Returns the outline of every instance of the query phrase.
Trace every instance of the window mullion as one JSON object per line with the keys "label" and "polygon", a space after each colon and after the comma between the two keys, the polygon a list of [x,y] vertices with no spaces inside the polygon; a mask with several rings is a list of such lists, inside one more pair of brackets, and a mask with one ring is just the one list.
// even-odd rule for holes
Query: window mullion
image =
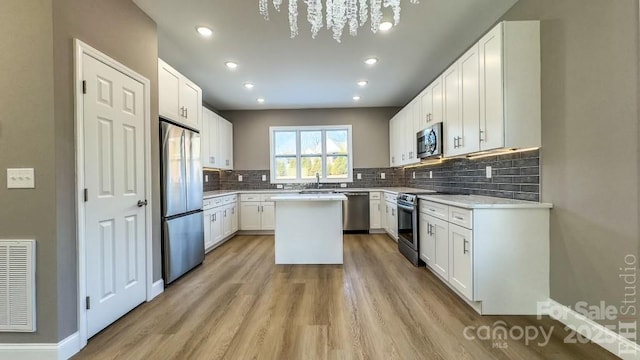
{"label": "window mullion", "polygon": [[301,134],[300,130],[297,130],[296,133],[296,181],[300,181],[302,180],[301,169],[302,163],[301,165],[302,160],[301,153]]}
{"label": "window mullion", "polygon": [[326,156],[326,130],[323,129],[321,133],[321,143],[322,147],[321,151],[322,151],[321,157],[322,157],[321,163],[323,172],[323,180],[327,181],[328,177],[327,161]]}

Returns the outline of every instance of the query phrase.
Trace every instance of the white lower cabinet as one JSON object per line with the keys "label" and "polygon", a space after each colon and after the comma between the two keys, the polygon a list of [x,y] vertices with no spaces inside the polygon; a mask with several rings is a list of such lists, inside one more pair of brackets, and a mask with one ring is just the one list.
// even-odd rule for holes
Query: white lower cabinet
{"label": "white lower cabinet", "polygon": [[471,230],[454,224],[449,224],[449,268],[450,272],[449,277],[450,284],[454,287],[470,300],[474,300],[473,291],[473,235]]}
{"label": "white lower cabinet", "polygon": [[369,192],[369,205],[370,229],[383,229],[381,216],[382,212],[381,200],[381,196],[380,192]]}
{"label": "white lower cabinet", "polygon": [[538,303],[546,301],[549,296],[549,208],[538,207],[522,208],[498,208],[492,207],[468,209],[421,199],[419,203],[419,256],[431,270],[477,311],[484,315],[537,315]]}
{"label": "white lower cabinet", "polygon": [[271,195],[267,194],[242,194],[240,197],[240,230],[275,230],[275,205],[273,201],[268,201]]}
{"label": "white lower cabinet", "polygon": [[[235,194],[230,196],[214,198],[205,200],[203,204],[204,214],[204,243],[205,251],[209,251],[226,239],[230,238],[234,234],[238,231],[237,224],[237,198]],[[234,229],[234,212],[235,214],[235,223],[236,225]]]}
{"label": "white lower cabinet", "polygon": [[384,229],[394,240],[398,241],[398,234],[397,211],[397,194],[384,193],[384,214],[380,215],[385,217],[384,224]]}

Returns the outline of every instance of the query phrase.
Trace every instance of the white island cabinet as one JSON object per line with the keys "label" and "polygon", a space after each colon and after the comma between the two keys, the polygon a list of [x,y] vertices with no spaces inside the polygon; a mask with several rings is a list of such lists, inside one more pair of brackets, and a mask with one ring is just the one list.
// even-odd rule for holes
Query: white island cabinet
{"label": "white island cabinet", "polygon": [[343,256],[342,202],[348,198],[342,194],[285,194],[272,196],[271,200],[275,202],[275,264],[343,264]]}

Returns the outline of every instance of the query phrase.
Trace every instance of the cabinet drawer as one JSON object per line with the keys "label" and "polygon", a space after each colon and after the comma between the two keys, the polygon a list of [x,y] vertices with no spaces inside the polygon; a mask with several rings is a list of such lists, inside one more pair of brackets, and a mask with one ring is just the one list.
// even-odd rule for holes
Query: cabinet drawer
{"label": "cabinet drawer", "polygon": [[237,195],[232,195],[228,196],[225,196],[223,199],[223,204],[227,204],[232,203],[237,201]]}
{"label": "cabinet drawer", "polygon": [[382,195],[378,192],[370,192],[369,195],[369,199],[372,200],[380,200],[381,196]]}
{"label": "cabinet drawer", "polygon": [[240,196],[240,200],[241,202],[252,201],[261,201],[262,194],[241,194]]}
{"label": "cabinet drawer", "polygon": [[449,209],[449,222],[463,227],[468,229],[472,229],[472,210],[454,207],[452,205]]}
{"label": "cabinet drawer", "polygon": [[385,201],[387,201],[395,203],[397,202],[397,194],[385,193],[384,192],[384,197]]}
{"label": "cabinet drawer", "polygon": [[266,202],[272,201],[271,198],[273,196],[278,195],[276,194],[261,194],[261,201],[268,201]]}
{"label": "cabinet drawer", "polygon": [[448,221],[449,215],[449,206],[425,200],[419,200],[419,212],[427,214],[443,220]]}
{"label": "cabinet drawer", "polygon": [[207,199],[203,200],[203,210],[205,210],[212,207],[212,199]]}

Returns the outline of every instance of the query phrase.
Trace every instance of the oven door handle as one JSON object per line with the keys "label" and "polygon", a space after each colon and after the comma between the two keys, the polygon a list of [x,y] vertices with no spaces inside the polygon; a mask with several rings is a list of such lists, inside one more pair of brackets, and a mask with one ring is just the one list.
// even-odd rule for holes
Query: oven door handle
{"label": "oven door handle", "polygon": [[416,208],[412,206],[410,207],[411,206],[406,206],[401,204],[397,204],[397,207],[400,209],[406,210],[410,212],[413,212],[415,209]]}

